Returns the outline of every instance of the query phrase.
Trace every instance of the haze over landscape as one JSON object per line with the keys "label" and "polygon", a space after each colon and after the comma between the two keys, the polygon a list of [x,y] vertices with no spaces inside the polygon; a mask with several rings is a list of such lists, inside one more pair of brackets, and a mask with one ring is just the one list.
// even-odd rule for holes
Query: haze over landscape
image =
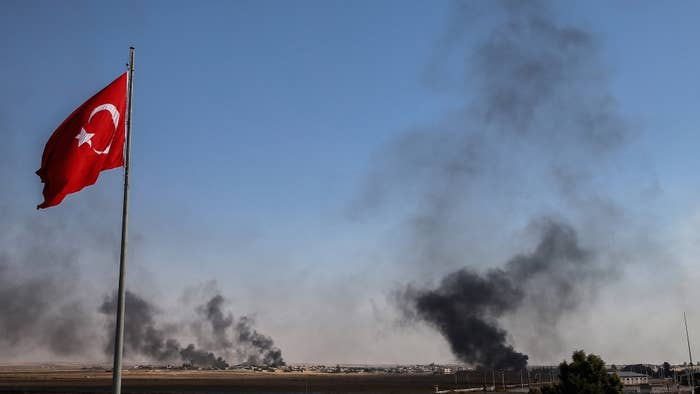
{"label": "haze over landscape", "polygon": [[476,2],[362,1],[248,2],[173,3],[169,2],[74,3],[73,8],[47,2],[6,2],[0,17],[3,41],[0,137],[0,363],[50,361],[109,362],[119,248],[122,170],[103,172],[97,184],[68,197],[60,206],[37,212],[42,187],[36,174],[46,138],[75,107],[122,72],[129,45],[136,46],[129,259],[125,358],[130,362],[259,363],[459,363],[505,368],[557,363],[581,347],[613,363],[662,362],[682,363],[686,357],[682,316],[687,311],[691,339],[700,338],[699,296],[700,178],[696,177],[700,55],[691,50],[700,5],[687,1],[668,7],[656,2]]}

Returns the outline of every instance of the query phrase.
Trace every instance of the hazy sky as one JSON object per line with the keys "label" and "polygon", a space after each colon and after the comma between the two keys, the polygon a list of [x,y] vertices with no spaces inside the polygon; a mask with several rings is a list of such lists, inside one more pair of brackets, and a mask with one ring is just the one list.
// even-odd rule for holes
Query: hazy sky
{"label": "hazy sky", "polygon": [[[436,129],[473,95],[468,79],[450,79],[436,70],[454,9],[447,1],[335,1],[107,2],[5,1],[0,4],[0,88],[0,165],[0,211],[5,235],[36,222],[64,226],[61,239],[78,249],[75,259],[83,286],[75,291],[89,303],[112,291],[117,273],[122,171],[103,172],[97,185],[68,197],[60,206],[43,211],[33,209],[41,200],[41,185],[36,175],[45,141],[58,124],[77,106],[124,71],[130,44],[136,47],[128,287],[145,293],[175,317],[184,293],[214,280],[229,300],[234,314],[255,314],[259,329],[273,337],[289,362],[423,362],[455,360],[443,339],[427,325],[402,323],[390,300],[393,290],[409,282],[431,282],[457,265],[421,264],[411,254],[412,232],[404,230],[414,208],[410,187],[389,195],[380,208],[359,209],[369,175],[400,137],[417,128]],[[630,135],[623,149],[594,172],[593,188],[625,209],[613,239],[643,239],[644,249],[611,253],[624,260],[619,277],[606,284],[585,306],[560,321],[555,338],[534,338],[518,315],[504,321],[517,348],[529,353],[534,363],[556,362],[579,347],[615,362],[684,360],[682,313],[687,310],[692,340],[700,340],[699,268],[700,236],[698,107],[700,103],[697,2],[552,2],[552,18],[563,26],[572,25],[590,32],[598,40],[600,71]],[[472,211],[484,210],[483,223],[464,224],[464,243],[474,246],[464,260],[478,260],[477,267],[499,266],[514,253],[533,250],[526,228],[532,213],[553,212],[584,228],[588,219],[547,192],[526,189],[524,193],[468,202]],[[469,48],[491,28],[477,16],[462,48]],[[448,70],[470,64],[470,51],[460,49],[446,61]],[[30,232],[7,240],[39,249],[48,243]],[[95,237],[95,228],[103,229],[106,235]]]}

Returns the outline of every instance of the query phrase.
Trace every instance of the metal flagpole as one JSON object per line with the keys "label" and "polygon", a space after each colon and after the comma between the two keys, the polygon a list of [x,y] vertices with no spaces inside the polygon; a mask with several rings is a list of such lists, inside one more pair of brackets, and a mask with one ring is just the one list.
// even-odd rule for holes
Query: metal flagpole
{"label": "metal flagpole", "polygon": [[130,47],[130,57],[129,64],[127,94],[128,100],[127,104],[126,125],[126,142],[124,172],[124,187],[122,221],[121,244],[117,306],[116,327],[114,354],[112,394],[121,394],[122,357],[123,351],[124,329],[125,301],[125,286],[126,264],[127,238],[128,210],[129,174],[130,156],[131,129],[132,109],[133,85],[134,63],[134,47]]}
{"label": "metal flagpole", "polygon": [[694,378],[694,368],[692,359],[691,348],[689,340],[688,328],[687,323],[686,313],[684,311],[684,319],[686,335],[688,347],[690,363],[689,384],[691,388],[691,393],[693,394],[695,393]]}

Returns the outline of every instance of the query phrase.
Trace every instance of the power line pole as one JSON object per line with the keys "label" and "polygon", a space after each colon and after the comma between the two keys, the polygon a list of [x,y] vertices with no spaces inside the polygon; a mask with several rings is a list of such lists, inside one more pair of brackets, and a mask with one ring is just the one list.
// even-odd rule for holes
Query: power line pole
{"label": "power line pole", "polygon": [[690,364],[689,367],[689,384],[691,387],[691,394],[695,394],[694,377],[693,365],[691,349],[689,338],[687,320],[686,314],[684,311],[684,319],[686,335],[687,343],[688,347]]}

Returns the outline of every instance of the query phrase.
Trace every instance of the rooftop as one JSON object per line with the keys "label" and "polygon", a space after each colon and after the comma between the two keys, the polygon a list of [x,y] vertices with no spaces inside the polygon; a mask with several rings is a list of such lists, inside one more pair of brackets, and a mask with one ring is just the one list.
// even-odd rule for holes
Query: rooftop
{"label": "rooftop", "polygon": [[647,375],[639,373],[634,372],[622,371],[614,371],[609,373],[616,373],[622,378],[643,377],[647,377]]}

